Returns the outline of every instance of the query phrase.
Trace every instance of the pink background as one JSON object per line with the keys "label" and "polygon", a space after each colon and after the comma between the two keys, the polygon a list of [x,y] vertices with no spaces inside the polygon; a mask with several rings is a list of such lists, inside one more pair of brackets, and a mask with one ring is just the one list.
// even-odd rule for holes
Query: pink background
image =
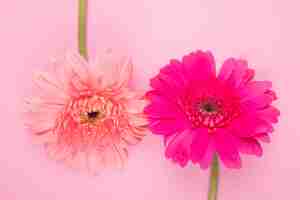
{"label": "pink background", "polygon": [[[250,1],[222,0],[90,0],[89,47],[91,56],[110,48],[119,53],[129,52],[133,57],[136,68],[135,76],[140,88],[145,88],[148,80],[169,58],[178,57],[198,48],[213,50],[219,65],[225,57],[234,56],[247,58],[255,67],[259,78],[272,80],[281,100],[277,103],[282,112],[281,120],[274,135],[272,144],[264,146],[264,155],[262,159],[244,156],[242,170],[234,170],[222,169],[219,200],[288,199],[298,199],[300,172],[299,148],[300,134],[299,102],[300,44],[300,2],[293,0],[254,0]],[[0,35],[0,47],[1,68],[0,89],[1,93],[0,108],[1,135],[0,142],[0,200],[7,200],[61,200],[65,199],[80,200],[117,200],[121,199],[140,200],[163,200],[167,199],[180,200],[206,199],[208,172],[191,165],[184,169],[174,165],[163,157],[163,147],[161,138],[151,135],[147,136],[142,144],[133,149],[128,165],[123,172],[111,173],[93,177],[71,171],[46,159],[40,147],[32,147],[19,119],[21,97],[28,93],[31,74],[34,70],[42,69],[51,57],[76,48],[77,1],[71,0],[13,0],[7,1],[1,0]]]}

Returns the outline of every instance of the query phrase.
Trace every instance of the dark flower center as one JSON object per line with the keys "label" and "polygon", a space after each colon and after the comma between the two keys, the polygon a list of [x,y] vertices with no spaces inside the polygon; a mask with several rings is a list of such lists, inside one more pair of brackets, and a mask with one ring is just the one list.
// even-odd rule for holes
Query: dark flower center
{"label": "dark flower center", "polygon": [[100,112],[98,111],[94,111],[90,112],[87,112],[87,116],[90,120],[94,120],[99,116]]}
{"label": "dark flower center", "polygon": [[208,113],[212,113],[217,112],[218,108],[217,105],[211,102],[207,102],[203,103],[200,107],[200,109]]}
{"label": "dark flower center", "polygon": [[104,117],[104,113],[103,113],[99,110],[93,110],[95,111],[90,111],[81,113],[80,118],[80,122],[83,124],[90,123],[88,124],[93,124],[99,120],[100,119]]}

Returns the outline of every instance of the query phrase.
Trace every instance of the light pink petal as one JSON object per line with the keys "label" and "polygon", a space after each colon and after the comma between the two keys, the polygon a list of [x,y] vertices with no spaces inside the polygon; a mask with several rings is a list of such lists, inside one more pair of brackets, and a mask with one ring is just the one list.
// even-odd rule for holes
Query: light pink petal
{"label": "light pink petal", "polygon": [[125,148],[117,144],[113,144],[112,143],[111,148],[107,149],[106,154],[107,159],[108,161],[110,157],[111,159],[109,166],[113,166],[117,168],[121,168],[124,167],[127,162],[128,158],[128,152],[127,148]]}
{"label": "light pink petal", "polygon": [[64,66],[65,67],[73,74],[71,75],[74,75],[85,81],[88,80],[89,76],[89,70],[88,66],[89,66],[88,62],[82,56],[77,53],[75,53],[71,52],[73,53],[68,53],[66,56]]}
{"label": "light pink petal", "polygon": [[99,56],[94,59],[89,61],[89,65],[90,64],[88,68],[90,73],[90,78],[89,80],[94,87],[99,89],[103,89],[107,87],[111,87],[111,86],[116,84],[117,78],[113,75],[116,75],[116,67],[120,60],[119,58],[115,58],[111,53],[107,52],[106,51],[103,55]]}
{"label": "light pink petal", "polygon": [[51,105],[53,104],[48,105],[47,103],[43,104],[42,105],[42,101],[36,101],[33,99],[26,101],[26,111],[22,114],[23,120],[24,118],[25,125],[31,134],[36,135],[38,135],[49,134],[55,125],[55,122],[57,114],[62,108],[62,105]]}
{"label": "light pink petal", "polygon": [[125,147],[129,145],[134,145],[140,142],[146,134],[145,132],[140,131],[140,128],[133,128],[130,130],[125,130],[120,133],[120,137],[121,141],[120,145],[124,146]]}
{"label": "light pink petal", "polygon": [[65,59],[66,63],[71,64],[69,65],[73,67],[71,68],[75,68],[81,71],[82,70],[84,70],[85,71],[89,64],[88,64],[87,60],[78,53],[76,52],[68,52],[66,55]]}
{"label": "light pink petal", "polygon": [[49,74],[52,74],[50,75],[55,76],[56,83],[60,85],[66,92],[69,86],[69,82],[71,78],[73,75],[72,68],[70,64],[66,64],[66,62],[65,57],[62,57],[58,59],[52,59],[52,60],[49,65]]}
{"label": "light pink petal", "polygon": [[261,157],[263,153],[262,147],[261,146],[257,140],[252,138],[237,138],[237,142],[238,148],[241,153],[255,155]]}
{"label": "light pink petal", "polygon": [[46,152],[49,156],[51,159],[60,161],[64,160],[69,157],[70,159],[72,156],[71,157],[72,151],[73,150],[66,145],[60,145],[56,143],[58,142],[54,142],[52,143],[45,143],[45,148]]}
{"label": "light pink petal", "polygon": [[64,87],[65,86],[56,80],[58,79],[54,76],[56,75],[49,72],[43,72],[41,73],[36,73],[33,79],[34,83],[33,94],[35,96],[34,100],[37,101],[41,101],[46,100],[51,103],[64,103],[67,98],[66,91],[68,90]]}
{"label": "light pink petal", "polygon": [[[52,118],[65,106],[65,102],[52,102],[52,101],[48,99],[33,98],[29,98],[25,100],[25,108],[24,117],[28,117],[36,119],[50,119]],[[47,115],[44,114],[47,113]]]}
{"label": "light pink petal", "polygon": [[213,55],[209,52],[204,52],[200,50],[199,50],[183,57],[182,61],[183,63],[186,76],[188,78],[191,80],[207,80],[216,76],[215,63]]}
{"label": "light pink petal", "polygon": [[96,175],[99,171],[100,170],[104,170],[105,168],[102,157],[101,158],[101,153],[100,153],[96,150],[90,150],[89,154],[87,154],[87,166],[88,170],[91,174]]}
{"label": "light pink petal", "polygon": [[131,79],[132,78],[133,66],[131,59],[132,58],[124,57],[120,58],[115,56],[110,52],[106,52],[100,59],[99,57],[99,61],[95,62],[93,67],[92,68],[91,72],[99,77],[100,77],[99,82],[101,82],[102,87],[105,88],[109,87],[109,88],[113,87],[115,88],[126,87]]}
{"label": "light pink petal", "polygon": [[99,151],[94,151],[86,155],[86,162],[85,160],[88,169],[90,173],[95,174],[96,174],[101,170],[106,170],[109,168],[107,167],[119,168],[119,169],[123,168],[127,161],[128,154],[127,150],[118,145],[114,144],[113,144],[101,149],[97,150]]}
{"label": "light pink petal", "polygon": [[119,98],[117,99],[123,100],[124,100],[124,99],[129,101],[138,99],[140,100],[144,100],[145,98],[145,91],[141,90],[131,90],[133,89],[126,87],[128,88],[124,87],[126,88],[123,88],[122,93],[119,93],[117,97]]}
{"label": "light pink petal", "polygon": [[127,112],[132,114],[141,113],[142,113],[145,107],[148,103],[148,101],[147,100],[137,99],[132,99],[127,102]]}
{"label": "light pink petal", "polygon": [[214,138],[216,147],[216,149],[220,158],[227,168],[234,168],[238,169],[241,168],[241,161],[240,156],[238,151],[238,147],[236,145],[235,138],[228,132],[224,130],[220,129],[221,130],[216,131]]}
{"label": "light pink petal", "polygon": [[124,58],[119,64],[117,69],[118,74],[116,74],[118,77],[118,85],[119,87],[123,87],[127,86],[132,78],[133,68],[133,64],[131,58]]}
{"label": "light pink petal", "polygon": [[128,117],[129,120],[131,125],[135,127],[138,127],[143,126],[141,127],[148,125],[148,121],[146,117],[144,115],[140,114],[129,114]]}
{"label": "light pink petal", "polygon": [[52,130],[55,125],[55,122],[54,124],[53,120],[48,121],[44,120],[38,120],[34,121],[29,121],[25,123],[25,128],[26,126],[28,130],[31,134],[36,135],[50,134]]}
{"label": "light pink petal", "polygon": [[88,160],[87,159],[87,153],[84,151],[80,152],[76,152],[78,153],[71,155],[67,155],[63,160],[67,166],[74,169],[79,170],[87,169]]}
{"label": "light pink petal", "polygon": [[53,130],[45,130],[45,134],[30,134],[30,136],[29,136],[33,144],[40,144],[53,143],[57,141],[57,136],[53,134],[50,133],[52,133],[51,131]]}

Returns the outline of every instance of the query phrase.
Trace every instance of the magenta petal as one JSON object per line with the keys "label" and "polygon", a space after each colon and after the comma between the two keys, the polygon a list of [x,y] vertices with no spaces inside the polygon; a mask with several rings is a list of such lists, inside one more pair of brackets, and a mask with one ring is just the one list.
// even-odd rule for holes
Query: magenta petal
{"label": "magenta petal", "polygon": [[268,106],[270,107],[265,108],[267,109],[259,110],[257,113],[259,117],[260,118],[268,122],[272,123],[276,123],[278,122],[278,118],[280,114],[279,110],[272,106]]}
{"label": "magenta petal", "polygon": [[183,112],[180,109],[180,108],[176,103],[169,100],[164,97],[153,93],[151,96],[148,96],[152,103],[145,107],[144,112],[144,113],[148,115],[149,118],[162,119],[166,118],[169,119],[174,119],[178,118],[182,119],[184,116]]}
{"label": "magenta petal", "polygon": [[176,85],[173,83],[171,82],[177,81],[166,75],[161,73],[161,74],[158,75],[150,80],[150,85],[154,88],[155,88],[158,93],[163,94],[168,97],[170,98],[179,97],[183,90],[181,85]]}
{"label": "magenta petal", "polygon": [[270,89],[266,91],[265,94],[270,96],[273,100],[274,101],[278,99],[276,92]]}
{"label": "magenta petal", "polygon": [[231,75],[234,69],[235,65],[235,60],[234,58],[230,58],[226,60],[225,60],[221,68],[220,72],[218,76],[218,79],[226,81]]}
{"label": "magenta petal", "polygon": [[162,77],[160,73],[159,75],[158,75],[150,80],[150,86],[157,90],[155,91],[160,94],[166,94],[164,95],[170,98],[179,96],[179,90],[175,88],[175,86],[168,84]]}
{"label": "magenta petal", "polygon": [[191,147],[192,151],[191,156],[191,160],[196,163],[197,162],[201,161],[205,154],[207,150],[209,142],[210,142],[210,137],[208,133],[207,129],[201,128],[202,129],[198,129],[194,131],[198,133],[197,134],[193,142]]}
{"label": "magenta petal", "polygon": [[243,81],[244,76],[247,70],[247,62],[243,60],[236,60],[235,63],[236,66],[228,80],[229,84],[230,83],[235,87],[239,87]]}
{"label": "magenta petal", "polygon": [[183,131],[185,132],[178,133],[171,138],[170,137],[168,143],[167,141],[167,146],[165,154],[167,158],[171,158],[181,146],[188,147],[190,142],[191,142],[191,139],[194,134],[192,134],[188,131]]}
{"label": "magenta petal", "polygon": [[242,98],[242,100],[250,99],[254,98],[258,96],[264,95],[266,91],[267,92],[272,86],[272,83],[269,81],[251,81],[253,82],[249,82],[246,86],[241,89],[240,90],[240,95]]}
{"label": "magenta petal", "polygon": [[163,119],[161,120],[155,120],[151,121],[149,125],[149,129],[155,134],[168,135],[183,131],[186,127],[187,129],[187,124],[184,122],[179,121],[177,120],[173,120]]}
{"label": "magenta petal", "polygon": [[246,116],[242,116],[238,119],[233,122],[230,128],[227,129],[231,131],[229,132],[239,137],[252,137],[259,133],[265,132],[264,133],[272,132],[274,130],[273,129],[272,125],[264,120],[257,118],[257,116],[248,115]]}
{"label": "magenta petal", "polygon": [[270,138],[269,134],[265,133],[262,133],[255,135],[255,139],[256,138],[261,141],[266,143],[270,143],[271,142],[271,138]]}
{"label": "magenta petal", "polygon": [[254,77],[255,73],[256,72],[252,69],[250,69],[248,68],[245,73],[243,79],[242,83],[240,84],[243,85],[244,85],[251,81]]}
{"label": "magenta petal", "polygon": [[183,116],[179,109],[175,108],[172,104],[162,104],[156,103],[154,102],[144,108],[144,113],[148,115],[150,117],[148,118],[159,119],[171,119],[182,118]]}
{"label": "magenta petal", "polygon": [[237,146],[236,145],[235,139],[231,134],[224,130],[218,130],[215,134],[214,138],[215,140],[216,149],[220,158],[225,165],[226,166],[229,168],[234,168],[238,169],[241,168],[241,161]]}
{"label": "magenta petal", "polygon": [[178,97],[183,93],[186,83],[186,79],[183,72],[183,65],[177,60],[171,60],[170,63],[161,69],[159,74],[150,80],[150,83],[151,87],[161,94],[162,94],[169,97],[170,98]]}
{"label": "magenta petal", "polygon": [[262,148],[258,141],[256,139],[250,138],[239,138],[238,141],[238,147],[240,152],[246,154],[250,154],[258,156],[262,156],[263,152]]}
{"label": "magenta petal", "polygon": [[183,63],[185,72],[187,76],[190,80],[206,80],[210,78],[215,77],[216,72],[215,67],[215,62],[213,57],[211,53],[209,52],[204,52],[199,50],[188,55],[183,57],[182,61]]}
{"label": "magenta petal", "polygon": [[207,149],[206,147],[206,151],[204,155],[200,161],[199,162],[200,167],[203,169],[207,169],[211,164],[213,159],[213,157],[216,152],[215,145],[212,139],[213,138],[210,138],[208,144]]}
{"label": "magenta petal", "polygon": [[258,110],[263,109],[269,106],[272,102],[274,100],[272,96],[265,94],[258,96],[248,100],[241,102],[241,104],[242,108],[246,110],[246,111],[251,110]]}
{"label": "magenta petal", "polygon": [[181,62],[177,60],[173,59],[174,60],[171,60],[169,64],[164,67],[160,70],[161,74],[161,75],[168,76],[164,79],[171,85],[174,84],[177,88],[181,88],[184,86],[185,86],[187,80],[186,79],[183,73],[183,66]]}
{"label": "magenta petal", "polygon": [[228,58],[230,59],[225,60],[224,64],[222,65],[221,70],[217,79],[225,81],[234,87],[239,87],[241,84],[247,82],[245,81],[249,79],[249,73],[247,65],[248,65],[246,61],[233,58]]}
{"label": "magenta petal", "polygon": [[187,126],[188,121],[186,120],[185,116],[182,112],[178,106],[162,97],[152,93],[151,97],[149,97],[152,101],[152,103],[145,107],[144,112],[148,117],[150,130],[154,132],[156,134],[161,134],[165,135],[174,134],[174,133],[183,131]]}
{"label": "magenta petal", "polygon": [[178,134],[171,138],[169,142],[167,142],[167,147],[165,153],[165,154],[167,158],[171,158],[174,162],[178,163],[183,167],[185,166],[190,158],[191,146],[191,144],[196,134],[195,132],[185,131],[183,132]]}

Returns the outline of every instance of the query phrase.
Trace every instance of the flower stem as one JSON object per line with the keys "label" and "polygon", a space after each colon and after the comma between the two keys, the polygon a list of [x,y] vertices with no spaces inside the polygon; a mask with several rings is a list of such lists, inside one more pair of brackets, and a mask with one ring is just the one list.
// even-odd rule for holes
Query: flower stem
{"label": "flower stem", "polygon": [[88,58],[87,45],[87,1],[89,0],[79,0],[79,7],[78,26],[78,46],[80,55],[87,59]]}
{"label": "flower stem", "polygon": [[217,200],[218,185],[219,173],[219,166],[217,154],[216,156],[215,154],[211,168],[210,181],[209,191],[208,196],[208,200]]}

